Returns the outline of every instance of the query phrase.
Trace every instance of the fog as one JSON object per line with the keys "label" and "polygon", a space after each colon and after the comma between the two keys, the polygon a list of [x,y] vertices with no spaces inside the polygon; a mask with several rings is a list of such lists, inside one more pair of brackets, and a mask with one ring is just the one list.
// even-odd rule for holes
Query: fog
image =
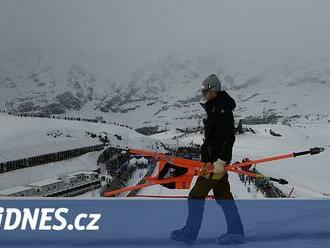
{"label": "fog", "polygon": [[312,0],[278,0],[274,1],[260,0],[241,1],[223,0],[82,0],[0,0],[0,51],[4,51],[14,54],[24,50],[40,51],[49,56],[66,58],[80,56],[95,63],[104,64],[106,61],[113,64],[115,68],[134,68],[145,61],[160,57],[166,54],[214,55],[233,63],[244,60],[257,59],[267,63],[267,61],[297,58],[304,59],[329,56],[330,50],[330,1]]}

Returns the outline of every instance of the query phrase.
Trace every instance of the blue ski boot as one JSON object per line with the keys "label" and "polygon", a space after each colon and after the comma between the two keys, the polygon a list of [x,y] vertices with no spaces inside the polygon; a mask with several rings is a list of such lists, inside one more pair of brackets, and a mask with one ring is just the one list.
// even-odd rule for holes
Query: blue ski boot
{"label": "blue ski boot", "polygon": [[193,245],[195,241],[195,240],[192,239],[188,237],[187,236],[184,231],[184,228],[176,230],[172,232],[171,233],[170,239],[171,238],[173,240],[177,241],[181,241],[187,244],[188,245]]}
{"label": "blue ski boot", "polygon": [[223,245],[228,245],[243,244],[244,242],[244,234],[237,234],[225,233],[220,236],[218,240],[218,244]]}

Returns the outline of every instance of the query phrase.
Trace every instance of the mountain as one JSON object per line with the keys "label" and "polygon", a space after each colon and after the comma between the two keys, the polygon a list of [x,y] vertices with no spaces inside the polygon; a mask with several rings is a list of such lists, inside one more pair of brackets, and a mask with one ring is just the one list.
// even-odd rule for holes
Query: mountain
{"label": "mountain", "polygon": [[237,63],[223,61],[219,58],[206,58],[187,56],[170,55],[138,68],[130,75],[125,75],[124,79],[116,74],[110,77],[94,73],[92,68],[81,61],[73,63],[57,61],[51,61],[43,56],[29,53],[13,58],[0,55],[0,107],[9,111],[16,111],[26,113],[37,113],[92,117],[101,116],[105,119],[120,119],[136,127],[151,126],[159,126],[163,128],[173,126],[195,126],[199,125],[203,116],[203,111],[199,104],[201,100],[200,88],[202,80],[212,73],[216,73],[222,76],[224,82],[223,87],[237,100],[237,107],[235,113],[237,119],[244,118],[247,123],[281,122],[288,123],[297,120],[324,120],[329,121],[328,98],[330,94],[330,60],[315,59],[303,62],[287,63],[289,62],[265,63],[261,61],[241,61]]}
{"label": "mountain", "polygon": [[110,94],[115,86],[111,79],[104,79],[98,78],[86,68],[76,64],[72,64],[63,66],[59,61],[58,64],[51,63],[42,56],[31,53],[20,54],[19,58],[0,57],[0,79],[1,99],[0,104],[1,108],[10,111],[16,111],[24,113],[63,114],[70,110],[79,111],[88,103],[94,101],[98,101],[104,96],[104,92]]}

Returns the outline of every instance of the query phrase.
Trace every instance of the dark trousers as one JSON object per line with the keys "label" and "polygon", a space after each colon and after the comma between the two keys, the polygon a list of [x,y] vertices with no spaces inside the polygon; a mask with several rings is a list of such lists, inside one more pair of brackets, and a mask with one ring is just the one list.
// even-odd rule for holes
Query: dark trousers
{"label": "dark trousers", "polygon": [[227,233],[240,234],[244,234],[243,226],[239,215],[238,210],[232,195],[230,191],[230,185],[228,179],[228,173],[220,180],[216,180],[208,179],[202,176],[198,177],[196,183],[192,189],[189,194],[188,205],[188,215],[186,223],[184,230],[186,236],[191,239],[196,240],[198,235],[201,224],[203,217],[205,199],[212,188],[217,205],[220,205],[224,213],[227,225]]}

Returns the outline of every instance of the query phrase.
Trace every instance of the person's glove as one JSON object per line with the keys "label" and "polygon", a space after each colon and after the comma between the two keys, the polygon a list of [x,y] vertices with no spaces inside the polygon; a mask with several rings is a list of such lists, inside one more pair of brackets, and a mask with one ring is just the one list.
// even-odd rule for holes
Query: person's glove
{"label": "person's glove", "polygon": [[227,164],[227,162],[220,159],[219,159],[213,163],[213,167],[214,166],[212,179],[214,180],[218,180],[222,179],[225,174],[226,174],[226,170],[224,169]]}
{"label": "person's glove", "polygon": [[206,164],[204,164],[201,168],[201,172],[203,176],[205,176],[209,174],[208,172],[209,168],[210,167]]}

